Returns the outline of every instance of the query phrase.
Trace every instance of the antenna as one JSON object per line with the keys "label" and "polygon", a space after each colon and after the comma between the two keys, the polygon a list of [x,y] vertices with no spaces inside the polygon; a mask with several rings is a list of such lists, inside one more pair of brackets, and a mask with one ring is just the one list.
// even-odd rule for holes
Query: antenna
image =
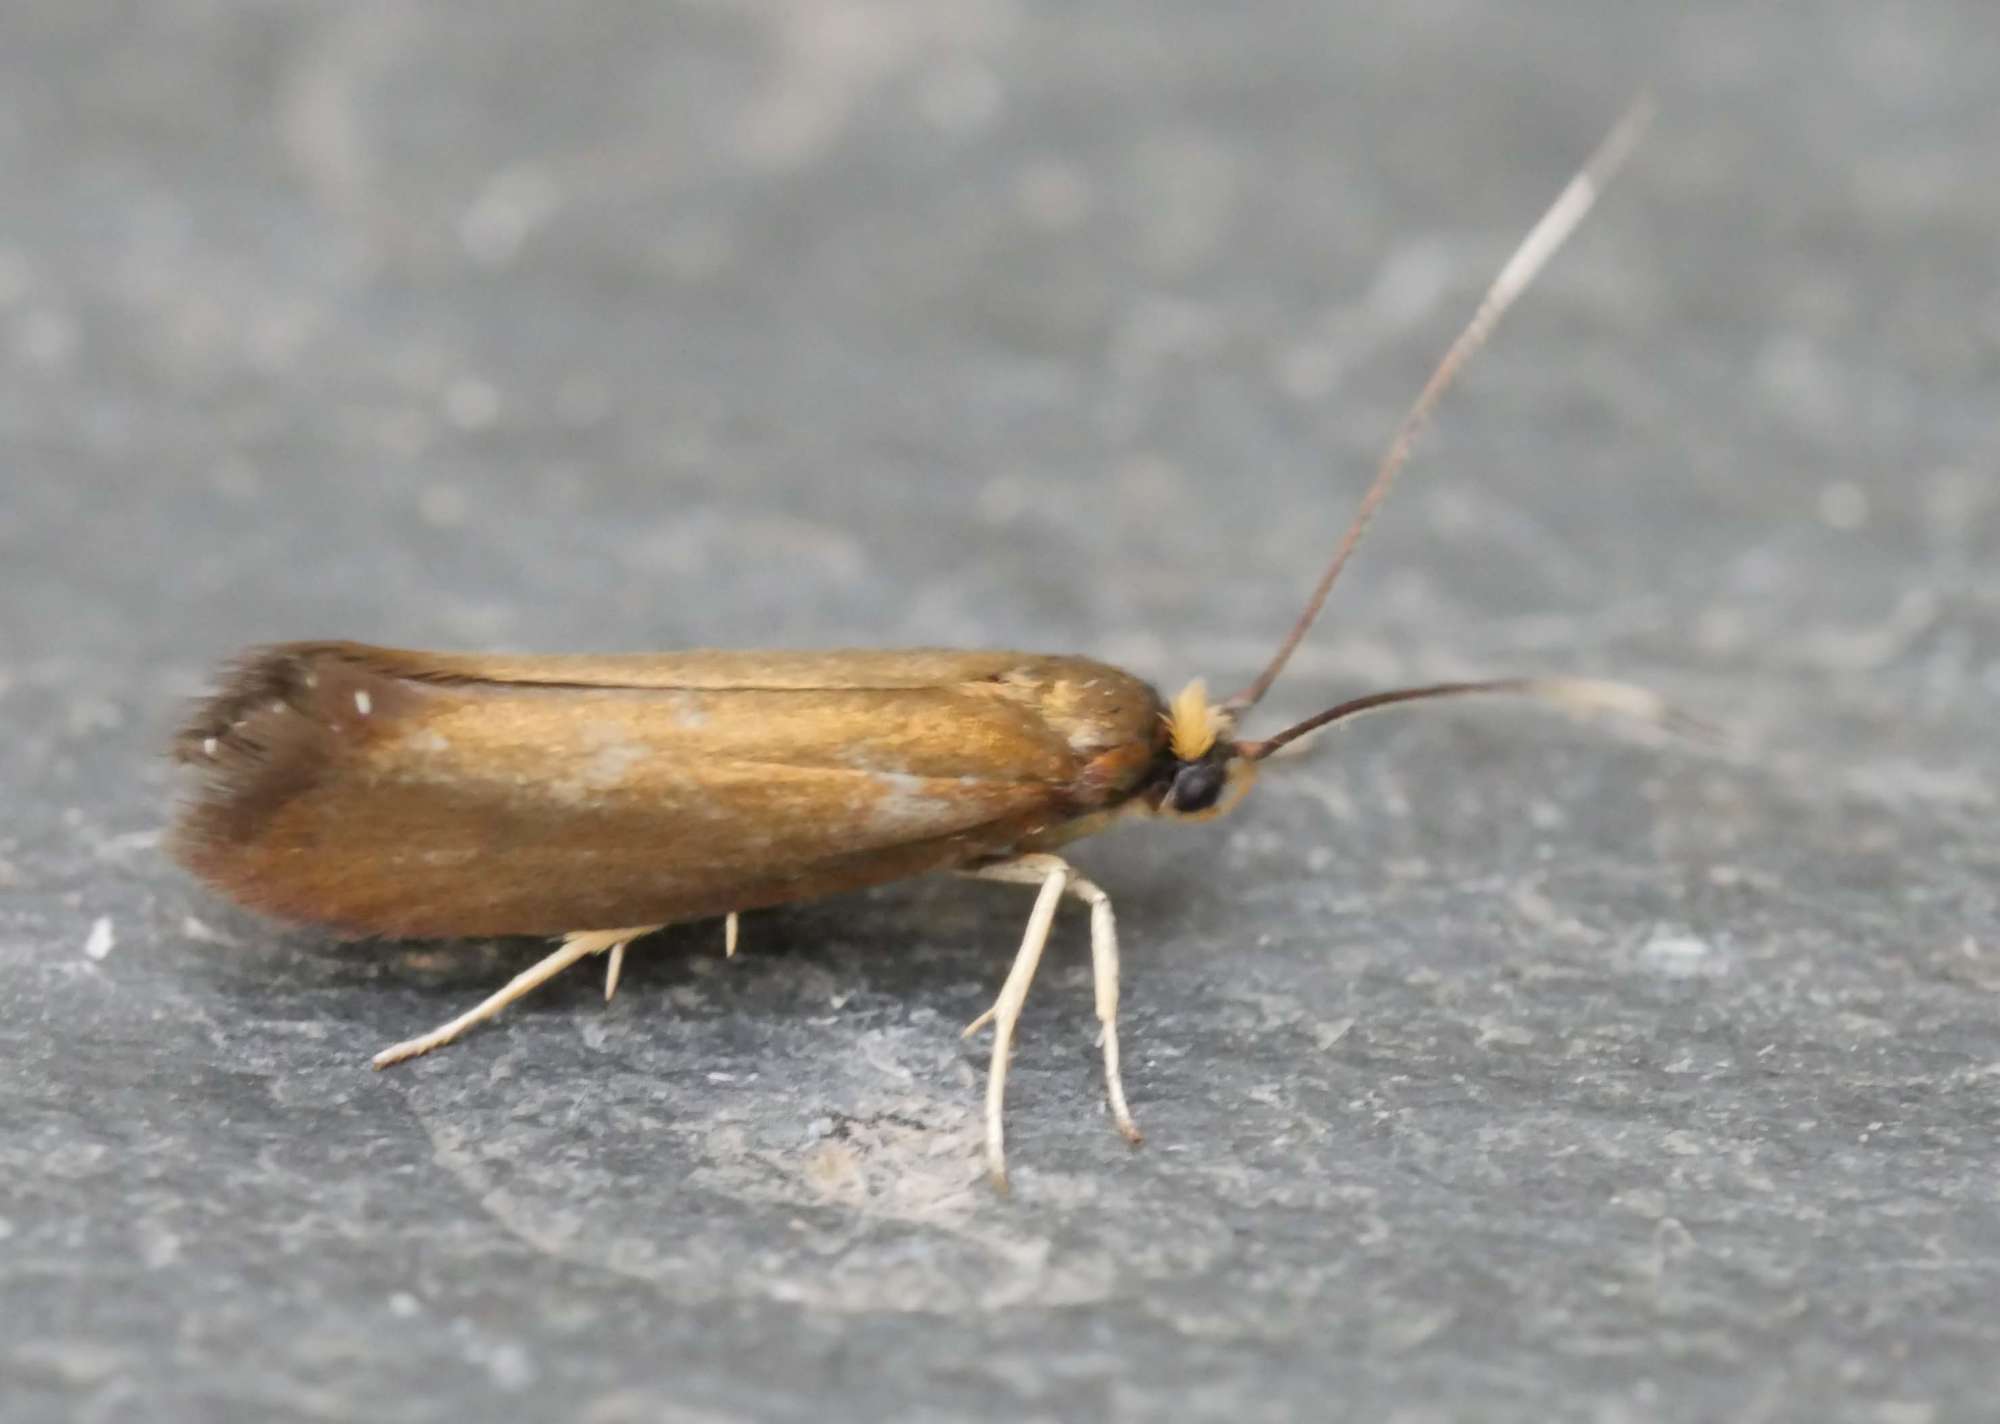
{"label": "antenna", "polygon": [[1633,150],[1653,116],[1655,106],[1650,96],[1642,93],[1632,104],[1515,250],[1487,290],[1473,316],[1445,354],[1402,419],[1349,526],[1304,609],[1266,668],[1253,682],[1222,704],[1233,715],[1256,705],[1271,687],[1319,615],[1337,578],[1408,459],[1415,440],[1461,368],[1490,335],[1504,313],[1583,220],[1599,194]]}
{"label": "antenna", "polygon": [[1578,678],[1509,678],[1484,681],[1452,682],[1370,693],[1339,704],[1264,739],[1236,743],[1236,753],[1248,761],[1259,761],[1335,722],[1409,702],[1474,695],[1514,694],[1579,714],[1610,713],[1678,735],[1709,741],[1720,741],[1720,733],[1706,723],[1676,710],[1651,691],[1626,683]]}

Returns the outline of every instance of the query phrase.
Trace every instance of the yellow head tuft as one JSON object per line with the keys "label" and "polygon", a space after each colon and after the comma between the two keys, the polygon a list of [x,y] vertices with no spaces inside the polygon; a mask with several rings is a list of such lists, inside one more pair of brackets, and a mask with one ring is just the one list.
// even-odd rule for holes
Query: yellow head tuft
{"label": "yellow head tuft", "polygon": [[1173,698],[1164,717],[1167,724],[1172,752],[1178,760],[1195,761],[1207,754],[1228,726],[1228,716],[1208,700],[1205,680],[1196,678]]}

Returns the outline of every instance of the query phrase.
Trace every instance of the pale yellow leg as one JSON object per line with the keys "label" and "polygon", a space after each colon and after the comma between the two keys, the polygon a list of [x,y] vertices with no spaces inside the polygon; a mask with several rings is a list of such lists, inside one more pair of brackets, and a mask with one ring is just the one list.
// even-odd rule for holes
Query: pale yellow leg
{"label": "pale yellow leg", "polygon": [[[608,1003],[615,994],[620,979],[625,953],[630,942],[665,927],[656,925],[626,930],[578,933],[600,936],[625,936],[612,944],[609,950],[604,997]],[[725,920],[725,955],[731,959],[736,955],[738,944],[738,912],[729,912]]]}
{"label": "pale yellow leg", "polygon": [[565,944],[588,943],[591,953],[608,951],[604,997],[607,1003],[613,999],[620,981],[626,950],[631,942],[661,929],[662,924],[613,930],[572,932],[565,937]]}
{"label": "pale yellow leg", "polygon": [[430,1052],[451,1042],[475,1025],[496,1016],[500,1011],[572,965],[589,956],[610,951],[613,956],[607,974],[606,999],[615,992],[624,947],[632,940],[661,927],[646,926],[619,930],[573,932],[565,936],[558,949],[516,977],[472,1009],[426,1034],[392,1046],[377,1054],[371,1062],[378,1069]]}
{"label": "pale yellow leg", "polygon": [[[1108,895],[1099,886],[1077,874],[1060,856],[1030,853],[1002,863],[960,872],[969,878],[1042,886],[1019,954],[997,1001],[964,1030],[968,1036],[991,1023],[996,1026],[994,1066],[989,1077],[987,1105],[987,1155],[996,1182],[1004,1187],[1004,1141],[1001,1118],[1006,1062],[1005,1050],[1052,923],[1056,900],[1065,892],[1090,906],[1095,999],[1105,1071],[1108,1103],[1117,1128],[1130,1142],[1138,1143],[1142,1137],[1131,1116],[1122,1083],[1117,1022],[1119,995],[1119,956],[1114,916]],[[1009,999],[1019,980],[1018,994]],[[1011,1002],[1012,1019],[1006,1015]]]}

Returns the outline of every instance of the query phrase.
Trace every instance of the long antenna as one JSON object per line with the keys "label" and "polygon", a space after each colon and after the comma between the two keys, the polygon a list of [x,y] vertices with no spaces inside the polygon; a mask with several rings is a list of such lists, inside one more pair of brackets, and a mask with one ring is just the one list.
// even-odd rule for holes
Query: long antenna
{"label": "long antenna", "polygon": [[1237,742],[1236,753],[1249,761],[1259,761],[1334,722],[1408,702],[1489,694],[1515,694],[1577,713],[1612,713],[1684,736],[1716,741],[1720,735],[1705,723],[1677,711],[1649,690],[1625,683],[1575,678],[1510,678],[1485,681],[1452,682],[1378,692],[1357,697],[1330,708],[1262,740]]}
{"label": "long antenna", "polygon": [[1628,108],[1614,127],[1514,251],[1484,295],[1472,318],[1451,345],[1403,418],[1352,521],[1298,620],[1258,679],[1223,703],[1224,709],[1237,714],[1261,701],[1319,615],[1337,578],[1408,459],[1412,446],[1460,369],[1490,335],[1504,313],[1583,220],[1599,194],[1638,143],[1656,108],[1649,95],[1641,94]]}

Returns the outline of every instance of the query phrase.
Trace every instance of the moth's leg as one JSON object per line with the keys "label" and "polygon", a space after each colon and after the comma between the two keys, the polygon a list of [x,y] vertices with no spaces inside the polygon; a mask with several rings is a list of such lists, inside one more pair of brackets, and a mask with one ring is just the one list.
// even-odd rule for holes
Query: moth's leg
{"label": "moth's leg", "polygon": [[1028,991],[1052,927],[1054,915],[1071,871],[1057,856],[1037,857],[1053,863],[1035,874],[997,875],[989,872],[1020,866],[1019,862],[964,873],[979,878],[1000,879],[1023,884],[1038,880],[1041,886],[1017,955],[993,1007],[963,1031],[967,1037],[990,1022],[995,1029],[985,1105],[985,1146],[990,1178],[1000,1191],[1007,1190],[1003,1117],[1005,1083],[1013,1037]]}
{"label": "moth's leg", "polygon": [[1117,1019],[1120,995],[1120,960],[1114,915],[1108,895],[1094,883],[1078,876],[1070,881],[1069,891],[1090,905],[1095,1010],[1100,1023],[1100,1042],[1104,1065],[1107,1099],[1116,1126],[1127,1141],[1136,1145],[1144,1139],[1129,1110],[1122,1082]]}
{"label": "moth's leg", "polygon": [[[585,936],[612,937],[623,936],[610,945],[606,974],[604,997],[608,1003],[614,996],[620,980],[625,953],[630,942],[665,927],[655,925],[625,930],[589,932],[573,932],[570,938]],[[725,921],[725,957],[735,957],[738,946],[738,912],[727,913]]]}
{"label": "moth's leg", "polygon": [[[616,955],[633,939],[661,927],[647,926],[620,930],[571,932],[555,951],[508,982],[504,987],[470,1010],[426,1034],[394,1045],[374,1056],[373,1066],[379,1069],[434,1050],[451,1042],[475,1025],[496,1016],[504,1007],[524,996],[570,966],[591,955],[611,951]],[[606,998],[615,990],[618,959],[614,957],[607,984]]]}
{"label": "moth's leg", "polygon": [[[1123,1088],[1117,1019],[1120,996],[1120,960],[1114,915],[1108,894],[1056,856],[1036,852],[992,865],[959,872],[966,877],[1011,883],[1040,884],[1058,867],[1066,876],[1066,893],[1090,906],[1095,1010],[1100,1023],[1100,1043],[1104,1064],[1107,1099],[1116,1127],[1133,1144],[1144,1139],[1131,1115]],[[970,1035],[993,1020],[995,1009],[988,1009],[964,1031]]]}
{"label": "moth's leg", "polygon": [[[1119,996],[1119,957],[1115,920],[1109,896],[1093,882],[1079,875],[1059,856],[1030,853],[998,864],[961,871],[966,877],[1012,883],[1042,885],[1045,897],[1050,884],[1059,878],[1064,892],[1088,905],[1091,912],[1092,950],[1096,1013],[1100,1022],[1100,1044],[1104,1059],[1107,1099],[1117,1128],[1130,1142],[1138,1143],[1142,1137],[1131,1116],[1122,1084],[1117,1023]],[[968,1035],[996,1020],[1002,1003],[998,1002],[965,1030]],[[995,1132],[989,1117],[989,1145]]]}
{"label": "moth's leg", "polygon": [[620,982],[626,949],[632,941],[663,929],[664,925],[649,925],[616,930],[571,932],[564,937],[564,944],[583,943],[590,945],[588,953],[608,952],[604,990],[605,1002],[612,1001]]}

